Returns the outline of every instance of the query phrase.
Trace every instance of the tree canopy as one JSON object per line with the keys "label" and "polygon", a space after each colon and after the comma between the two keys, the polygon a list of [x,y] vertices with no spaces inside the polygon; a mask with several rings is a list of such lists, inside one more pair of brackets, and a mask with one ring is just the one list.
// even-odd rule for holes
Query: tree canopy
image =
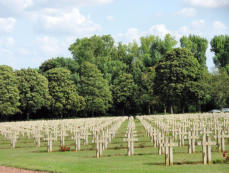
{"label": "tree canopy", "polygon": [[73,82],[70,78],[70,71],[66,69],[62,68],[54,68],[49,70],[48,70],[46,75],[49,82],[49,92],[52,98],[51,101],[51,108],[53,112],[57,115],[61,117],[68,114],[69,113],[76,113],[85,108],[85,99],[81,96],[78,95],[76,87]]}
{"label": "tree canopy", "polygon": [[207,39],[201,37],[197,35],[190,35],[187,37],[185,36],[181,37],[180,41],[181,45],[182,48],[186,48],[190,50],[193,54],[195,58],[197,58],[198,61],[201,66],[206,68],[206,51],[208,47],[208,43]]}
{"label": "tree canopy", "polygon": [[0,65],[0,115],[2,115],[5,119],[5,116],[13,115],[19,112],[20,111],[18,107],[20,106],[20,104],[19,99],[20,99],[19,95],[19,91],[17,85],[18,84],[15,73],[14,73],[12,68],[8,66],[4,65]]}
{"label": "tree canopy", "polygon": [[80,70],[80,84],[81,84],[79,89],[80,95],[84,97],[86,102],[85,113],[94,116],[96,112],[97,114],[100,113],[104,114],[111,106],[112,101],[112,97],[108,81],[103,78],[103,74],[100,71],[95,65],[88,62],[85,62],[81,65]]}
{"label": "tree canopy", "polygon": [[38,69],[26,69],[14,70],[8,66],[0,65],[0,112],[1,118],[12,120],[31,118],[50,118],[98,116],[112,115],[149,114],[166,112],[169,108],[172,113],[203,111],[208,111],[216,108],[229,107],[228,83],[229,69],[229,35],[223,35],[214,36],[210,42],[211,50],[214,54],[214,61],[217,72],[213,73],[208,71],[206,64],[206,51],[208,47],[208,40],[198,35],[194,35],[184,36],[180,38],[180,45],[172,35],[168,34],[163,37],[152,35],[144,35],[138,40],[134,40],[128,43],[120,42],[115,42],[114,38],[110,35],[95,35],[90,37],[78,38],[68,47],[72,55],[71,57],[53,57],[41,63]]}
{"label": "tree canopy", "polygon": [[218,35],[220,36],[215,36],[211,41],[211,51],[214,52],[215,56],[213,60],[214,60],[215,65],[220,68],[225,68],[229,75],[229,36],[227,35]]}
{"label": "tree canopy", "polygon": [[193,87],[195,87],[199,80],[201,76],[201,70],[200,65],[197,60],[189,50],[184,48],[175,48],[175,49],[167,53],[164,59],[162,59],[156,67],[155,88],[155,92],[160,98],[164,103],[165,105],[169,105],[171,109],[171,112],[173,112],[172,107],[173,105],[181,103],[182,104],[188,101],[192,100],[195,95]]}

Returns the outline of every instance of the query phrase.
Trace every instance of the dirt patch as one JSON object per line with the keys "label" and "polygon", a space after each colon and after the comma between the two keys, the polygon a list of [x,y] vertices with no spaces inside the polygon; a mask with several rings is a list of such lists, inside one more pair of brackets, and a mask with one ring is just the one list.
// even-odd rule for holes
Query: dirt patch
{"label": "dirt patch", "polygon": [[0,166],[0,173],[47,173],[49,172],[38,171],[28,170],[17,168],[2,166]]}

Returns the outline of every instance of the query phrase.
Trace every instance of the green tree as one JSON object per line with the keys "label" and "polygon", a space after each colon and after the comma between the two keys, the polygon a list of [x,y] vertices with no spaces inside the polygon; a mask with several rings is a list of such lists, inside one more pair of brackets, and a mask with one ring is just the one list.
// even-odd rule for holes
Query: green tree
{"label": "green tree", "polygon": [[16,76],[11,67],[5,65],[1,65],[0,68],[0,115],[4,116],[5,117],[9,115],[13,115],[19,112],[20,111],[18,107],[19,107],[20,104],[19,99],[19,91],[17,85],[17,81]]}
{"label": "green tree", "polygon": [[45,72],[53,68],[65,68],[71,71],[71,73],[74,73],[78,71],[79,69],[79,65],[75,60],[71,58],[57,57],[58,58],[54,58],[47,60],[40,65],[39,69],[41,72]]}
{"label": "green tree", "polygon": [[98,66],[98,67],[104,75],[104,78],[108,81],[110,85],[112,84],[114,79],[118,76],[119,76],[120,73],[126,72],[128,68],[126,64],[124,62],[117,60],[110,60],[105,62],[103,62],[105,63]]}
{"label": "green tree", "polygon": [[218,107],[222,109],[225,106],[229,104],[229,103],[226,102],[229,97],[229,77],[225,70],[225,69],[222,68],[217,72],[212,75],[211,83],[211,92],[213,100],[215,101],[218,106]]}
{"label": "green tree", "polygon": [[29,68],[25,69],[17,70],[16,73],[18,83],[18,87],[20,94],[20,104],[21,102],[20,108],[22,112],[26,114],[28,120],[31,113],[35,113],[35,112],[43,107],[48,106],[50,101],[50,97],[48,87],[48,81],[43,75],[39,74],[36,70]]}
{"label": "green tree", "polygon": [[122,115],[123,115],[128,112],[131,108],[131,106],[135,99],[136,94],[137,86],[134,82],[133,76],[130,74],[126,73],[122,73],[115,79],[114,79],[112,88],[112,92],[114,103],[117,109],[115,110],[121,110]]}
{"label": "green tree", "polygon": [[161,60],[165,56],[168,51],[172,50],[177,43],[177,42],[170,34],[166,34],[166,35],[163,41],[160,37],[154,37],[154,39],[152,40],[153,37],[149,37],[150,41],[152,41],[150,51],[150,60],[148,56],[145,56],[144,62],[147,67],[152,66],[153,66]]}
{"label": "green tree", "polygon": [[52,98],[51,104],[51,108],[54,113],[54,114],[59,115],[62,119],[64,114],[65,115],[71,113],[76,113],[84,109],[85,105],[85,99],[81,96],[78,95],[76,87],[73,82],[70,78],[70,71],[66,69],[62,68],[55,68],[48,70],[46,75],[49,82],[49,92]]}
{"label": "green tree", "polygon": [[180,40],[181,46],[182,48],[186,48],[190,50],[193,54],[195,58],[197,58],[198,61],[201,66],[206,68],[206,51],[208,46],[208,42],[207,39],[201,37],[196,35],[189,35],[189,37],[183,36]]}
{"label": "green tree", "polygon": [[54,58],[47,60],[40,65],[39,70],[42,74],[45,74],[45,72],[51,69],[56,68],[63,68],[67,69],[71,71],[71,80],[75,83],[78,88],[79,86],[79,82],[80,80],[78,70],[79,72],[79,65],[75,60],[71,58],[57,57],[58,58]]}
{"label": "green tree", "polygon": [[197,60],[190,51],[184,48],[176,48],[166,54],[165,58],[160,61],[155,70],[156,71],[155,82],[154,91],[155,89],[155,94],[159,96],[162,102],[167,106],[169,105],[171,113],[173,113],[173,106],[176,104],[181,104],[182,110],[187,102],[188,101],[196,99],[196,93],[192,93],[197,90],[192,89],[198,84],[202,74],[202,70],[200,65]]}
{"label": "green tree", "polygon": [[151,49],[150,51],[153,42],[154,42],[155,37],[154,35],[150,35],[148,36],[144,36],[140,38],[141,45],[140,47],[140,51],[143,56],[145,56],[150,57],[150,53]]}
{"label": "green tree", "polygon": [[140,97],[139,95],[138,99],[141,104],[141,107],[144,107],[147,111],[148,114],[151,114],[153,110],[154,104],[155,106],[158,102],[158,101],[157,97],[154,94],[154,89],[153,91],[154,86],[155,70],[155,68],[151,67],[147,67],[145,71],[142,74],[141,78]]}
{"label": "green tree", "polygon": [[[130,65],[133,59],[133,54],[130,54],[129,51],[131,50],[131,46],[133,46],[130,44],[129,46],[120,42],[119,41],[118,45],[113,52],[112,57],[113,60],[116,60],[121,61],[127,65]],[[132,45],[134,46],[136,46],[136,45]],[[134,48],[135,48],[137,47],[132,47]]]}
{"label": "green tree", "polygon": [[94,35],[93,37],[87,38],[78,39],[71,45],[70,45],[69,49],[72,54],[74,59],[80,64],[86,61],[90,62],[91,63],[96,63],[96,61],[97,57],[110,56],[111,56],[112,53],[114,49],[114,42],[113,38],[109,35],[98,36]]}
{"label": "green tree", "polygon": [[80,71],[80,90],[79,88],[80,95],[82,95],[85,99],[86,104],[85,111],[88,115],[90,115],[94,116],[95,113],[100,113],[104,114],[110,108],[112,101],[112,97],[110,89],[108,83],[108,81],[103,78],[103,74],[100,71],[95,65],[88,62],[83,62],[85,63],[81,64]]}
{"label": "green tree", "polygon": [[216,36],[211,40],[210,45],[211,43],[211,51],[214,52],[215,55],[214,60],[215,65],[220,68],[222,67],[226,69],[229,75],[229,36],[227,35],[218,35],[220,36]]}

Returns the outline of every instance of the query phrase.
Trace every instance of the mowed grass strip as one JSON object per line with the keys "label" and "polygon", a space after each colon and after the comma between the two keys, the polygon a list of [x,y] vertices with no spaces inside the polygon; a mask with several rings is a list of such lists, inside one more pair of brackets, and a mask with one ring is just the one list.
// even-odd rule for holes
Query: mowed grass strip
{"label": "mowed grass strip", "polygon": [[[197,147],[197,152],[193,154],[187,154],[187,146],[174,148],[174,166],[170,167],[164,167],[164,155],[157,155],[157,148],[154,148],[149,137],[147,137],[144,129],[138,120],[135,120],[138,140],[135,144],[135,155],[130,157],[127,156],[127,142],[123,141],[125,134],[128,121],[125,121],[117,132],[116,136],[108,146],[108,150],[104,151],[103,156],[97,160],[95,157],[95,144],[83,145],[83,141],[81,146],[82,150],[77,152],[73,151],[69,152],[59,152],[59,141],[54,143],[54,152],[50,153],[47,153],[47,142],[42,141],[40,149],[36,147],[32,139],[20,138],[16,144],[16,149],[12,150],[10,149],[10,142],[1,136],[0,139],[0,165],[4,165],[9,166],[28,169],[55,172],[72,173],[70,172],[83,173],[137,173],[141,172],[146,173],[187,173],[191,172],[200,173],[229,173],[229,164],[222,164],[202,165],[201,162],[202,158],[201,147]],[[212,159],[214,160],[219,159],[223,159],[222,153],[218,153],[213,146]],[[71,150],[74,150],[74,143],[69,136],[66,139],[66,145],[71,147]],[[226,140],[226,149],[229,150],[228,140]],[[88,141],[91,142],[91,136]]]}

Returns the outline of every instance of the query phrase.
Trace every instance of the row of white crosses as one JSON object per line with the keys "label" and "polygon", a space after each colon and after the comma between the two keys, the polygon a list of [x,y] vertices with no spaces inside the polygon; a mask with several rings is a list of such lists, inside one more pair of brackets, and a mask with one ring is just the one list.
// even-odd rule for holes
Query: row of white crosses
{"label": "row of white crosses", "polygon": [[127,152],[128,156],[130,156],[134,155],[134,142],[139,140],[136,138],[137,136],[135,129],[135,125],[133,117],[132,116],[128,118],[128,124],[126,134],[125,133],[126,138],[123,140],[127,142],[127,148],[128,148]]}
{"label": "row of white crosses", "polygon": [[173,147],[178,146],[178,144],[173,142],[173,141],[172,137],[170,137],[166,136],[157,129],[153,128],[150,123],[145,120],[141,117],[136,117],[138,118],[145,129],[147,134],[151,139],[151,141],[155,144],[153,145],[158,147],[158,153],[160,156],[163,152],[165,155],[165,165],[173,165]]}
{"label": "row of white crosses", "polygon": [[[147,135],[151,137],[151,141],[153,142],[155,147],[158,146],[158,153],[160,154],[165,152],[166,157],[166,144],[168,140],[169,145],[179,146],[183,146],[186,139],[188,142],[188,153],[194,153],[196,144],[202,145],[203,163],[206,164],[211,164],[211,146],[216,144],[219,152],[225,150],[225,139],[229,137],[229,114],[183,114],[179,115],[149,116],[136,117],[140,120],[146,131]],[[173,160],[171,153],[165,160],[166,165],[172,165]],[[168,135],[173,136],[168,139],[166,139]],[[213,136],[216,142],[212,142]],[[177,141],[177,144],[172,142],[173,140]]]}
{"label": "row of white crosses", "polygon": [[124,117],[119,119],[118,119],[111,124],[106,124],[106,123],[99,127],[95,129],[94,128],[93,138],[94,136],[93,142],[96,143],[96,158],[100,158],[102,155],[104,150],[106,150],[108,145],[115,136],[116,133],[122,124],[126,119],[128,117]]}
{"label": "row of white crosses", "polygon": [[[87,145],[88,143],[88,136],[93,133],[89,133],[94,129],[101,130],[111,126],[115,122],[124,121],[126,117],[113,117],[111,118],[99,118],[75,119],[63,120],[35,121],[31,121],[4,123],[0,123],[0,134],[7,139],[10,140],[11,148],[15,148],[16,141],[22,137],[28,138],[29,140],[32,136],[37,147],[40,147],[41,143],[41,139],[47,142],[48,152],[52,152],[53,141],[60,139],[60,146],[65,146],[65,139],[68,135],[75,143],[75,149],[80,151],[80,140],[84,140],[84,144]],[[114,137],[114,129],[109,128],[113,130],[107,131]],[[108,138],[111,139],[111,137]]]}

